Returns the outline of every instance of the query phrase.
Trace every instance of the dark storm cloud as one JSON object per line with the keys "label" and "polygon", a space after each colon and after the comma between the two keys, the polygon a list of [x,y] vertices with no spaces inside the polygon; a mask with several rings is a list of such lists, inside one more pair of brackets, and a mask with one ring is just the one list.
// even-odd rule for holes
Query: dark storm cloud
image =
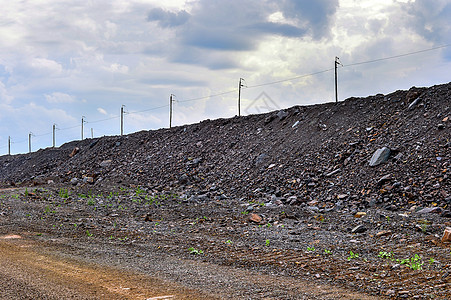
{"label": "dark storm cloud", "polygon": [[160,26],[164,28],[171,27],[176,27],[185,24],[188,20],[190,16],[187,12],[183,10],[177,13],[169,12],[171,11],[166,11],[161,8],[154,8],[148,13],[147,20],[150,21],[157,21]]}
{"label": "dark storm cloud", "polygon": [[411,17],[409,25],[416,32],[428,40],[437,43],[451,43],[451,2],[442,0],[432,2],[429,0],[417,0],[415,1],[404,4],[404,7]]}
{"label": "dark storm cloud", "polygon": [[288,24],[282,24],[271,22],[264,22],[260,23],[256,23],[243,28],[248,31],[253,31],[258,34],[260,33],[267,34],[272,34],[284,36],[289,37],[297,37],[304,36],[307,32],[307,30],[299,27]]}
{"label": "dark storm cloud", "polygon": [[[315,1],[305,0],[264,1],[248,0],[231,0],[227,1],[219,0],[200,0],[194,4],[189,15],[186,11],[174,12],[165,11],[159,8],[152,9],[148,15],[148,21],[157,21],[160,27],[176,27],[176,33],[180,43],[185,46],[228,51],[243,51],[255,49],[262,38],[269,35],[276,35],[293,38],[309,36],[318,39],[329,36],[330,22],[338,6],[338,0],[319,0]],[[286,20],[280,23],[268,20],[273,13],[281,13]]]}
{"label": "dark storm cloud", "polygon": [[329,33],[331,19],[335,14],[339,6],[338,0],[317,0],[313,1],[309,0],[286,0],[279,2],[279,6],[286,18],[297,20],[303,24],[310,31],[314,38],[318,39],[328,35]]}
{"label": "dark storm cloud", "polygon": [[[433,2],[425,0],[417,0],[417,1],[404,4],[404,8],[411,18],[407,26],[413,29],[418,34],[422,36],[427,40],[437,45],[451,44],[451,2],[445,0],[435,1]],[[446,60],[451,60],[451,48],[449,47],[443,50],[443,55]]]}

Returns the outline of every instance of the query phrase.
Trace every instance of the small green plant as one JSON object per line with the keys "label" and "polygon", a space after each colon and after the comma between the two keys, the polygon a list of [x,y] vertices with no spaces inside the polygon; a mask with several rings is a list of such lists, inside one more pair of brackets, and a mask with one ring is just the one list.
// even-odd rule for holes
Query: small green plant
{"label": "small green plant", "polygon": [[307,251],[314,252],[315,251],[315,247],[313,246],[311,247],[307,247]]}
{"label": "small green plant", "polygon": [[394,256],[393,252],[380,251],[378,255],[378,257],[385,259],[387,258],[390,259],[394,257]]}
{"label": "small green plant", "polygon": [[325,254],[331,254],[331,250],[326,249],[324,250]]}
{"label": "small green plant", "polygon": [[86,233],[88,237],[92,237],[94,235],[88,231],[90,230],[86,230]]}
{"label": "small green plant", "polygon": [[272,227],[273,225],[269,223],[267,223],[266,226],[268,228]]}
{"label": "small green plant", "polygon": [[350,254],[348,258],[347,259],[349,262],[351,259],[355,259],[359,257],[359,254],[357,253],[352,252],[354,251],[350,251]]}
{"label": "small green plant", "polygon": [[231,244],[232,244],[232,241],[230,240],[228,240],[224,243]]}
{"label": "small green plant", "polygon": [[25,197],[28,197],[29,195],[28,190],[26,187],[25,193]]}
{"label": "small green plant", "polygon": [[397,260],[400,264],[406,264],[413,270],[421,270],[424,263],[421,258],[418,254],[415,254],[413,257],[405,259]]}
{"label": "small green plant", "polygon": [[429,264],[432,265],[435,261],[435,259],[434,258],[430,258],[429,260]]}
{"label": "small green plant", "polygon": [[249,213],[249,211],[242,211],[241,214],[244,215],[248,215]]}
{"label": "small green plant", "polygon": [[203,250],[196,249],[192,247],[191,247],[187,250],[191,253],[190,254],[200,255],[204,253]]}
{"label": "small green plant", "polygon": [[270,246],[270,240],[268,239],[266,239],[265,244],[266,246]]}
{"label": "small green plant", "polygon": [[59,194],[60,198],[68,198],[69,196],[69,194],[68,189],[64,189],[62,187],[59,191]]}
{"label": "small green plant", "polygon": [[390,218],[391,217],[387,216],[386,217],[387,222],[390,222]]}
{"label": "small green plant", "polygon": [[426,223],[422,223],[424,224],[421,224],[421,229],[423,233],[426,233],[428,226]]}
{"label": "small green plant", "polygon": [[87,202],[87,205],[92,206],[94,206],[96,202],[95,201],[93,198],[89,198]]}

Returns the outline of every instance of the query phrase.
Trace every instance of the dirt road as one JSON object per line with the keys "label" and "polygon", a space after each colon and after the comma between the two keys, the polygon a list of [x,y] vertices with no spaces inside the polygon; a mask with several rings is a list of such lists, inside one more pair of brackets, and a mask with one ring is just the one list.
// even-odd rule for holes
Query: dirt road
{"label": "dirt road", "polygon": [[[178,261],[177,271],[188,276],[203,276],[206,281],[195,284],[202,290],[197,290],[137,272],[92,263],[72,254],[61,252],[61,247],[51,246],[51,242],[47,243],[39,242],[28,238],[25,234],[10,234],[0,236],[0,299],[7,299],[156,299],[203,299],[234,298],[253,299],[257,298],[278,299],[311,299],[315,298],[328,299],[377,299],[372,297],[321,284],[314,284],[288,277],[268,275],[205,263],[161,258],[163,264]],[[242,297],[236,295],[239,290],[256,292],[256,294]],[[216,295],[209,297],[208,292]],[[210,281],[216,281],[216,287]]]}
{"label": "dirt road", "polygon": [[58,257],[42,252],[39,244],[23,238],[19,235],[5,235],[0,237],[0,299],[208,299],[210,298],[166,282],[140,274],[128,272],[75,260]]}

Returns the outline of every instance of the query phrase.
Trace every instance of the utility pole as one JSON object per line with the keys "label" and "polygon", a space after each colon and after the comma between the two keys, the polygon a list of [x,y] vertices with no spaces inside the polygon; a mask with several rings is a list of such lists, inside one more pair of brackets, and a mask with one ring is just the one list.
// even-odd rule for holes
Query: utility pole
{"label": "utility pole", "polygon": [[82,116],[81,123],[81,140],[84,140],[84,122],[85,124],[84,118],[86,117]]}
{"label": "utility pole", "polygon": [[120,123],[121,121],[120,127],[121,125],[120,129],[120,133],[121,137],[123,135],[124,123],[124,117],[123,119],[124,113],[124,109],[125,105],[122,105],[121,108],[121,117],[120,121],[121,119]]}
{"label": "utility pole", "polygon": [[172,126],[172,121],[173,105],[174,99],[172,98],[176,95],[171,94],[170,97],[170,124],[169,124],[171,129]]}
{"label": "utility pole", "polygon": [[12,154],[11,153],[11,138],[9,135],[8,140],[8,155]]}
{"label": "utility pole", "polygon": [[91,138],[94,138],[94,132],[92,127],[91,130]]}
{"label": "utility pole", "polygon": [[28,140],[29,144],[29,152],[30,154],[32,150],[30,149],[32,149],[31,142],[31,138],[33,134],[32,133],[31,131],[29,134],[29,142]]}
{"label": "utility pole", "polygon": [[338,65],[341,65],[340,61],[339,63],[339,58],[337,57],[335,57],[335,99],[337,104],[338,102],[338,91],[337,74],[337,69]]}
{"label": "utility pole", "polygon": [[52,144],[54,149],[56,145],[56,125],[58,124],[53,124],[52,130],[53,134],[53,142]]}
{"label": "utility pole", "polygon": [[242,78],[240,78],[239,83],[239,88],[238,103],[238,116],[242,115],[240,114],[241,98],[241,88],[245,85],[241,84],[243,83],[241,82],[245,80]]}

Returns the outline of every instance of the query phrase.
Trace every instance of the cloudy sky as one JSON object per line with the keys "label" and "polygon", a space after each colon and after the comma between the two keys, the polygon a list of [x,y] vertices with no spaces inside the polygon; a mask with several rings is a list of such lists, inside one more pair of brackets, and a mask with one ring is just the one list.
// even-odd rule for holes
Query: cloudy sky
{"label": "cloudy sky", "polygon": [[120,108],[125,104],[124,129],[126,133],[169,126],[169,96],[175,94],[173,125],[177,126],[209,119],[232,117],[237,114],[238,81],[243,78],[241,114],[249,114],[293,106],[334,101],[334,59],[337,55],[344,66],[339,68],[339,97],[363,96],[449,82],[451,66],[451,46],[392,59],[357,65],[352,64],[435,48],[451,44],[451,1],[447,0],[314,0],[169,0],[165,1],[143,0],[61,0],[0,0],[0,155],[7,154],[8,136],[12,137],[11,154],[28,152],[28,134],[32,133],[32,151],[52,146],[52,126],[56,123],[56,145],[81,138],[81,120],[84,115],[84,137],[120,134]]}

